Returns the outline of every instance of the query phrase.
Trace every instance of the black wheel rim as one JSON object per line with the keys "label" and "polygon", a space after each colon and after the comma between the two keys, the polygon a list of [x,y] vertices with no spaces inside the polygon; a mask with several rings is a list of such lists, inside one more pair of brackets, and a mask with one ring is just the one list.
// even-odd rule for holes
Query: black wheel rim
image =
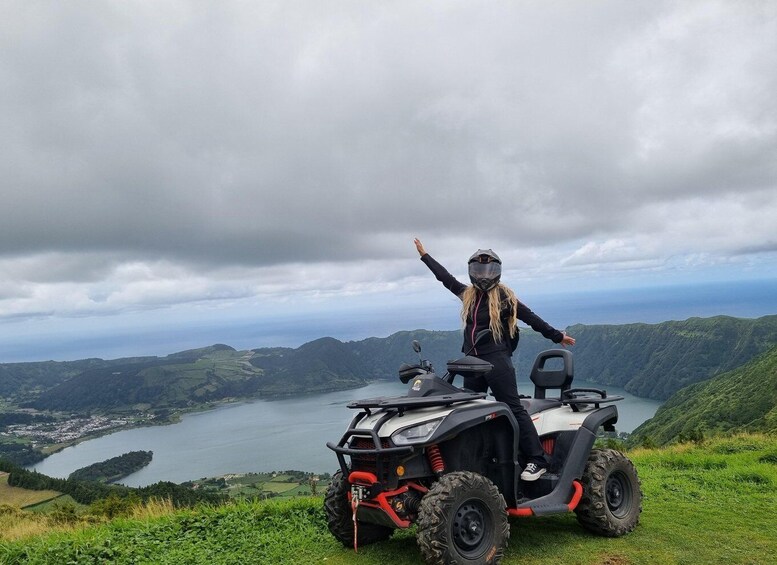
{"label": "black wheel rim", "polygon": [[452,524],[452,531],[454,543],[461,554],[469,558],[479,556],[488,546],[488,541],[491,537],[492,521],[487,508],[480,500],[469,500],[460,505],[453,517]]}
{"label": "black wheel rim", "polygon": [[622,518],[629,514],[631,503],[631,495],[630,482],[624,473],[617,471],[611,474],[607,479],[606,486],[606,500],[608,508],[615,518]]}

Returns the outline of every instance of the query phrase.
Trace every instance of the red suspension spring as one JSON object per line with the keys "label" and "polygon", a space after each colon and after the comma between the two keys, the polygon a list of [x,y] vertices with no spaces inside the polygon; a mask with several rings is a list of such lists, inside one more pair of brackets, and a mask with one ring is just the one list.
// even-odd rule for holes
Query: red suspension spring
{"label": "red suspension spring", "polygon": [[427,447],[427,455],[428,459],[433,471],[437,474],[439,474],[443,472],[445,468],[444,462],[438,445],[435,444]]}

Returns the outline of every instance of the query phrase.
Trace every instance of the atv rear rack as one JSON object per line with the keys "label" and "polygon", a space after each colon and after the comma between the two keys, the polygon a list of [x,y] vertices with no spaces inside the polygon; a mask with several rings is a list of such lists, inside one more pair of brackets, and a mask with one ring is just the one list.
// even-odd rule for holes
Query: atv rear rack
{"label": "atv rear rack", "polygon": [[600,408],[601,404],[619,401],[625,398],[618,395],[608,396],[606,390],[595,389],[591,388],[572,388],[562,391],[560,402],[565,405],[569,405],[575,412],[579,410],[578,406],[582,406],[593,404],[596,409]]}

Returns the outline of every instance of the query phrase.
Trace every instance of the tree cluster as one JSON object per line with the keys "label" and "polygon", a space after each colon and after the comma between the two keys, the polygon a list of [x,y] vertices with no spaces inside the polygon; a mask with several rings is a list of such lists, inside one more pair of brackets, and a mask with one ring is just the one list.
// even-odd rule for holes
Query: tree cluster
{"label": "tree cluster", "polygon": [[114,496],[119,498],[136,497],[143,502],[153,498],[169,499],[175,507],[189,507],[201,502],[219,504],[226,500],[225,496],[210,492],[201,492],[170,482],[159,482],[149,486],[140,488],[133,488],[120,485],[107,485],[102,483],[53,478],[36,472],[19,468],[7,462],[0,461],[0,470],[9,472],[8,485],[33,490],[53,490],[69,495],[79,503],[88,505],[98,500]]}
{"label": "tree cluster", "polygon": [[11,412],[7,413],[0,413],[0,432],[7,426],[21,424],[31,424],[45,422],[51,422],[55,420],[51,415],[43,414],[33,414],[22,412]]}
{"label": "tree cluster", "polygon": [[81,481],[93,481],[111,483],[119,480],[135,472],[149,464],[152,460],[153,452],[149,451],[133,451],[88,466],[77,470],[70,474],[69,479]]}
{"label": "tree cluster", "polygon": [[44,459],[45,457],[42,452],[34,448],[29,443],[5,442],[0,442],[0,460],[4,459],[18,466],[30,466]]}

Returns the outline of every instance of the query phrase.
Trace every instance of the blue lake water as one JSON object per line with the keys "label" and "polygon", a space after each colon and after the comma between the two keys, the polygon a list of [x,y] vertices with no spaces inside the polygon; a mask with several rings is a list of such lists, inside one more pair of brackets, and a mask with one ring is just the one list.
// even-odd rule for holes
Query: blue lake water
{"label": "blue lake water", "polygon": [[[403,395],[407,387],[397,381],[374,383],[359,389],[279,400],[243,402],[224,406],[208,411],[186,415],[176,424],[127,430],[83,442],[52,455],[32,468],[49,476],[64,478],[76,469],[131,451],[150,450],[154,453],[151,464],[121,482],[129,486],[144,486],[160,481],[182,482],[194,479],[231,473],[260,472],[291,469],[315,472],[333,472],[337,465],[335,455],[324,445],[328,441],[338,441],[355,412],[346,408],[347,403],[360,398]],[[661,402],[636,397],[614,387],[607,387],[608,393],[624,395],[625,399],[617,403],[620,416],[617,430],[629,432],[653,415]],[[518,388],[526,394],[533,390],[528,383],[520,382]],[[576,387],[598,387],[591,383],[575,381]]]}

